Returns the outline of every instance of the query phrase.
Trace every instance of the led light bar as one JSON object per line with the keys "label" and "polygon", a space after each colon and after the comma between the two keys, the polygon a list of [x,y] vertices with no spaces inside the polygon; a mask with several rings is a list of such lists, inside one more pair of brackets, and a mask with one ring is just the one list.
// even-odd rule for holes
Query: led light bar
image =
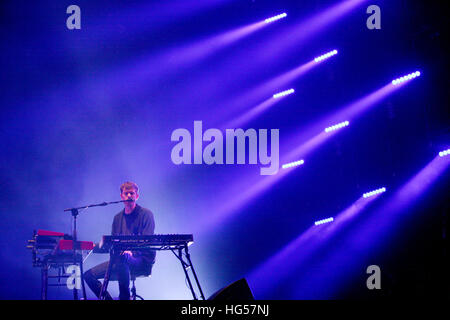
{"label": "led light bar", "polygon": [[415,72],[396,79],[392,81],[393,86],[394,85],[397,85],[404,82],[415,78],[420,76],[422,74],[418,71]]}
{"label": "led light bar", "polygon": [[286,164],[282,165],[282,168],[285,169],[293,167],[302,165],[304,164],[304,160],[301,160],[293,162]]}
{"label": "led light bar", "polygon": [[296,91],[293,89],[289,89],[273,95],[273,98],[279,98],[293,93]]}
{"label": "led light bar", "polygon": [[265,19],[265,23],[270,23],[281,19],[286,17],[287,15],[286,13],[282,13],[282,14],[277,15],[273,17]]}
{"label": "led light bar", "polygon": [[314,60],[315,62],[319,62],[329,58],[332,56],[336,55],[339,52],[336,50],[332,50],[334,51],[331,51],[325,54],[315,58]]}
{"label": "led light bar", "polygon": [[386,191],[386,188],[383,187],[367,193],[364,193],[363,196],[365,198],[367,198],[375,195],[378,194],[382,193]]}
{"label": "led light bar", "polygon": [[349,121],[344,121],[346,122],[342,122],[337,124],[330,127],[325,128],[325,132],[327,132],[328,134],[328,132],[340,129],[349,125]]}
{"label": "led light bar", "polygon": [[439,152],[439,156],[442,157],[446,156],[450,154],[450,149],[449,149]]}
{"label": "led light bar", "polygon": [[316,227],[318,225],[319,225],[332,222],[333,220],[334,222],[334,218],[332,217],[324,219],[323,219],[315,222]]}

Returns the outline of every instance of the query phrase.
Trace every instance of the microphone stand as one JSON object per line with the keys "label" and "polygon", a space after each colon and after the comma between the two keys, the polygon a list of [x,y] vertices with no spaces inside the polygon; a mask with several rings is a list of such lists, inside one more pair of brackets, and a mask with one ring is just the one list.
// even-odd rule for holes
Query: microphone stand
{"label": "microphone stand", "polygon": [[[131,200],[120,200],[122,201],[102,202],[104,203],[95,204],[79,207],[64,209],[64,213],[70,211],[72,215],[73,219],[72,239],[73,243],[73,260],[76,265],[77,263],[77,251],[79,250],[81,251],[81,245],[77,240],[77,217],[79,214],[79,210],[94,207],[102,206],[106,206],[112,204],[133,201]],[[79,265],[80,265],[80,277],[82,289],[84,300],[86,300],[86,294],[83,271],[83,266],[82,251],[81,253]],[[74,300],[78,300],[78,290],[76,286],[76,280],[75,285],[73,291],[74,296]]]}

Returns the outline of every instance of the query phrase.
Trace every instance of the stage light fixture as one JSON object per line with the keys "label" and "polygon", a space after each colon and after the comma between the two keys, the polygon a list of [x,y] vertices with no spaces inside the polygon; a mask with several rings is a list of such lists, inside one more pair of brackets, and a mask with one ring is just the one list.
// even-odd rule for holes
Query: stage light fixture
{"label": "stage light fixture", "polygon": [[318,225],[319,225],[332,222],[334,221],[334,218],[332,217],[324,219],[323,219],[315,222],[316,227]]}
{"label": "stage light fixture", "polygon": [[340,123],[339,123],[335,125],[325,128],[325,132],[327,132],[328,134],[328,132],[340,129],[349,125],[349,121],[345,121]]}
{"label": "stage light fixture", "polygon": [[277,15],[273,17],[265,19],[265,23],[270,23],[281,19],[286,17],[287,15],[286,13],[282,13],[282,14]]}
{"label": "stage light fixture", "polygon": [[450,149],[449,149],[439,152],[439,156],[442,157],[446,156],[450,154]]}
{"label": "stage light fixture", "polygon": [[273,95],[273,97],[274,99],[279,98],[284,96],[289,95],[295,92],[295,90],[293,89],[289,89]]}
{"label": "stage light fixture", "polygon": [[304,164],[304,160],[301,160],[297,161],[289,163],[282,165],[282,168],[285,169],[293,167],[302,165]]}
{"label": "stage light fixture", "polygon": [[382,188],[380,188],[373,191],[369,192],[363,194],[363,198],[367,198],[384,192],[386,191],[386,188],[384,187]]}
{"label": "stage light fixture", "polygon": [[332,50],[334,51],[331,51],[327,53],[315,58],[314,60],[315,62],[319,62],[329,58],[332,56],[336,55],[339,52],[336,50]]}
{"label": "stage light fixture", "polygon": [[411,73],[402,77],[396,79],[392,81],[392,83],[393,85],[397,85],[404,82],[415,78],[420,76],[422,74],[418,71]]}

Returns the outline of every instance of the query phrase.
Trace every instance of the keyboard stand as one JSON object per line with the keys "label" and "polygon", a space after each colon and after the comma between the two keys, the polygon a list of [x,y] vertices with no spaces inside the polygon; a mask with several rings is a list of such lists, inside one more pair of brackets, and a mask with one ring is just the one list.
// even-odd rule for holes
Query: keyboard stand
{"label": "keyboard stand", "polygon": [[[190,258],[190,255],[188,249],[188,245],[186,244],[184,245],[179,247],[178,250],[178,256],[172,248],[171,250],[181,263],[184,272],[190,289],[193,296],[194,300],[198,300],[190,278],[188,273],[188,269],[191,269],[191,271],[193,275],[202,300],[205,300],[205,298],[202,290],[197,276],[192,262]],[[186,258],[187,261],[184,261],[182,253],[183,249],[184,249]]]}
{"label": "keyboard stand", "polygon": [[[47,295],[48,287],[67,287],[67,279],[73,275],[65,273],[65,269],[69,266],[74,265],[78,266],[80,269],[80,273],[82,272],[82,256],[78,255],[74,258],[77,260],[73,261],[74,257],[70,254],[71,255],[60,256],[56,255],[56,256],[47,257],[42,261],[39,262],[39,266],[41,267],[41,300],[47,300]],[[74,300],[78,300],[78,293],[76,284],[77,280],[75,278],[75,284],[73,292],[74,294]],[[57,275],[49,275],[49,271],[53,269],[59,270],[58,271]],[[49,279],[56,279],[57,283],[49,283]],[[86,299],[85,291],[83,289],[84,298]],[[60,283],[61,279],[65,279],[63,283]],[[80,274],[80,281],[83,281],[83,279]]]}
{"label": "keyboard stand", "polygon": [[112,261],[113,257],[113,248],[111,248],[110,253],[110,258],[108,262],[108,266],[105,274],[103,283],[101,289],[99,297],[100,300],[105,300],[106,298],[107,287],[108,287],[110,277],[111,273],[112,265],[113,265]]}
{"label": "keyboard stand", "polygon": [[[188,249],[188,245],[187,243],[183,245],[179,245],[174,248],[169,246],[165,247],[164,246],[155,250],[171,250],[181,263],[184,272],[190,289],[194,300],[198,300],[197,296],[193,287],[192,282],[189,276],[188,269],[190,269],[193,275],[202,300],[205,300],[205,298],[202,290],[197,276],[192,262],[190,256]],[[114,246],[110,250],[110,258],[101,289],[99,297],[100,300],[105,300],[106,298],[107,287],[108,287],[112,266],[112,261],[114,253]],[[183,258],[183,249],[184,251],[187,262]],[[174,251],[178,248],[178,254]]]}

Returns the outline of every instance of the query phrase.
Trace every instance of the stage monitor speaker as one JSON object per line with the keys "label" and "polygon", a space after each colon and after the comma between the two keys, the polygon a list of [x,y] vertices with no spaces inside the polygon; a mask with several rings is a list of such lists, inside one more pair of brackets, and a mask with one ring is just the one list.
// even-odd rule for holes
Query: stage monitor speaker
{"label": "stage monitor speaker", "polygon": [[208,300],[222,301],[241,300],[255,300],[252,292],[245,278],[243,278],[221,289],[208,298]]}

